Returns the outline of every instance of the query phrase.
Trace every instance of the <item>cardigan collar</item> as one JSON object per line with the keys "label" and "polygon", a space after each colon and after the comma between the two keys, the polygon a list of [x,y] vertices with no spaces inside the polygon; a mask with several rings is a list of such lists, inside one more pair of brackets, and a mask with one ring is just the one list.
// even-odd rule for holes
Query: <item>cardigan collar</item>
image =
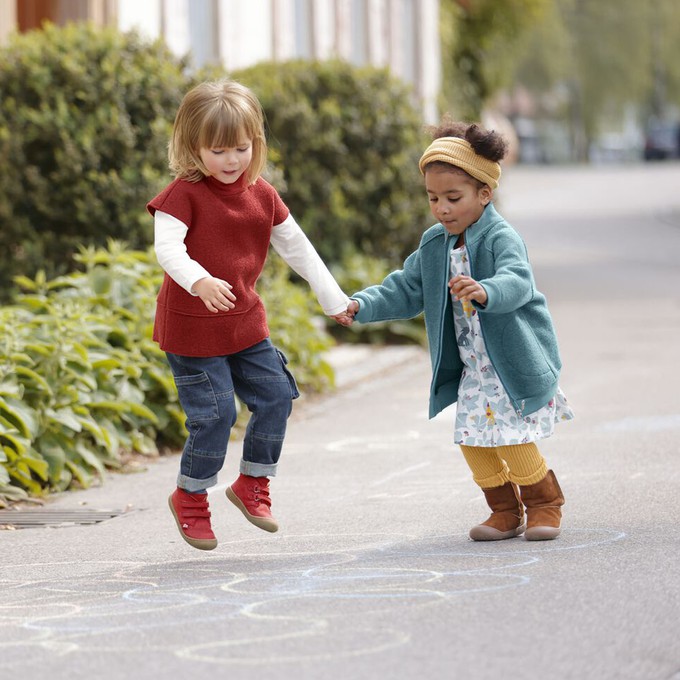
{"label": "cardigan collar", "polygon": [[466,244],[474,243],[483,237],[485,233],[489,228],[503,219],[495,209],[492,201],[484,209],[483,213],[477,221],[468,227],[465,233],[465,238]]}

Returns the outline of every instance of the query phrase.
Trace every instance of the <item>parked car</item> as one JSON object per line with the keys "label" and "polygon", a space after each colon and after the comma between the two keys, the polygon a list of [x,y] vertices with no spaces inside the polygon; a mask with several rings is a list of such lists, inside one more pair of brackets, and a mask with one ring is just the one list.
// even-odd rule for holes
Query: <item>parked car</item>
{"label": "parked car", "polygon": [[658,121],[650,123],[646,131],[644,149],[644,159],[648,161],[680,158],[680,123],[663,121]]}

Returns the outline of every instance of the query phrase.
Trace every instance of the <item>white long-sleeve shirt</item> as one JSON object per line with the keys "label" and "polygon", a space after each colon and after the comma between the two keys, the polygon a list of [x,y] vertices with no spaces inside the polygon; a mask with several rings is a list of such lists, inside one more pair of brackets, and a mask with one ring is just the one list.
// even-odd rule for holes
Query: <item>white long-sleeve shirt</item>
{"label": "white long-sleeve shirt", "polygon": [[[314,292],[325,314],[331,316],[341,313],[347,309],[349,299],[343,292],[305,234],[290,213],[283,222],[273,227],[270,242],[273,248],[296,273],[306,280]],[[197,295],[192,289],[196,281],[212,275],[202,265],[190,257],[184,242],[189,229],[182,221],[157,209],[154,216],[154,248],[159,264],[174,281],[192,295]]]}

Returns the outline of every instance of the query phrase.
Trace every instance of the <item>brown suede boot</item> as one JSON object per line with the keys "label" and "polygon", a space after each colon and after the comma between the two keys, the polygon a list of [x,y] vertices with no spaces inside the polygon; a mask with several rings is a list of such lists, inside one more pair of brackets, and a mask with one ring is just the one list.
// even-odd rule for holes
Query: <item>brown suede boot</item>
{"label": "brown suede boot", "polygon": [[540,482],[530,485],[520,487],[521,497],[527,510],[527,529],[525,535],[526,540],[551,540],[560,535],[561,506],[566,502],[553,471],[549,470],[545,477]]}
{"label": "brown suede boot", "polygon": [[506,539],[521,535],[526,527],[524,520],[524,510],[516,486],[508,481],[504,486],[482,489],[492,513],[485,522],[472,528],[469,533],[470,538],[476,541],[490,541]]}

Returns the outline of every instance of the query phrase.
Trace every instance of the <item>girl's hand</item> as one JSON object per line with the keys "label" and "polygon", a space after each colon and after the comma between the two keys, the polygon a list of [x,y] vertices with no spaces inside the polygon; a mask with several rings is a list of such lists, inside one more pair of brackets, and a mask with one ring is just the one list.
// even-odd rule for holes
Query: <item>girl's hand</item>
{"label": "girl's hand", "polygon": [[235,308],[236,297],[231,291],[232,287],[228,282],[214,277],[207,277],[198,280],[193,286],[192,289],[201,299],[209,311],[216,313],[220,311],[228,311]]}
{"label": "girl's hand", "polygon": [[476,281],[470,277],[462,275],[458,275],[450,280],[448,285],[456,301],[475,301],[482,305],[486,304],[488,297],[484,288]]}
{"label": "girl's hand", "polygon": [[336,315],[332,315],[331,318],[341,325],[347,327],[351,326],[353,323],[353,316],[347,312],[343,312]]}
{"label": "girl's hand", "polygon": [[337,315],[333,315],[332,318],[338,323],[343,326],[349,327],[353,324],[355,315],[359,309],[359,303],[354,300],[350,300],[348,306],[347,311],[341,313]]}

